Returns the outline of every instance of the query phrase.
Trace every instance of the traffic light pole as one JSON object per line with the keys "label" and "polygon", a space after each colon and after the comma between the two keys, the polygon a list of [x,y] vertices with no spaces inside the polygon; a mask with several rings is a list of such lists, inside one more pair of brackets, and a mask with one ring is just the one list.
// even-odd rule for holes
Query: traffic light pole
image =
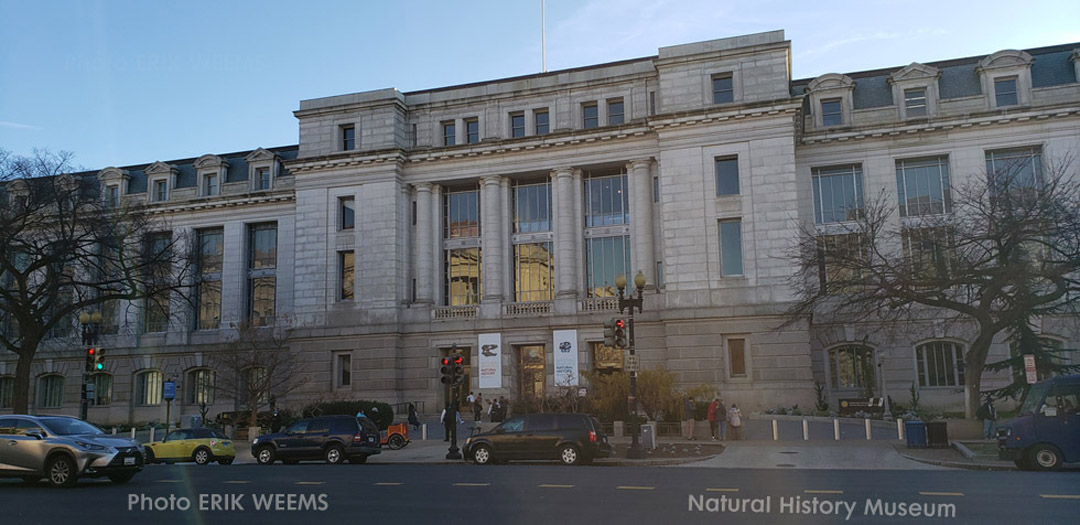
{"label": "traffic light pole", "polygon": [[[641,311],[643,302],[643,288],[645,284],[644,275],[639,271],[635,279],[635,291],[629,299],[625,295],[626,278],[622,274],[616,278],[616,286],[618,290],[618,307],[620,314],[628,309],[629,339],[629,356],[636,356],[635,337],[634,310]],[[633,420],[631,424],[631,445],[627,452],[627,459],[643,459],[645,454],[639,441],[639,437],[641,426],[638,414],[637,389],[637,369],[630,371],[630,386],[631,390],[630,401],[631,416]]]}

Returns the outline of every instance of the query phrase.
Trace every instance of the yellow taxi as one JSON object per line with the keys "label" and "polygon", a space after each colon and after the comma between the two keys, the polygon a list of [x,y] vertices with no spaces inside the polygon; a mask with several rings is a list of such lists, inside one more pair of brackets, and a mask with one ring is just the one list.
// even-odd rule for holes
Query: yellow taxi
{"label": "yellow taxi", "polygon": [[147,463],[161,462],[166,463],[190,461],[202,465],[215,461],[224,465],[231,464],[235,458],[234,442],[217,429],[201,428],[178,429],[167,434],[163,440],[145,444],[146,458]]}

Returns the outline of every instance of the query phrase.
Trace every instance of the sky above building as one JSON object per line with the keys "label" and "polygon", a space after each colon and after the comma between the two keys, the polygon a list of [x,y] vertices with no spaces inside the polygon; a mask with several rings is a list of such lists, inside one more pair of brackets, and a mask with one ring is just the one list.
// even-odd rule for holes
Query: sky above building
{"label": "sky above building", "polygon": [[[298,126],[292,114],[300,100],[391,87],[405,92],[541,72],[541,0],[392,1],[146,1],[0,0],[0,149],[27,155],[35,148],[71,151],[78,166],[96,169],[297,143]],[[925,0],[846,2],[681,0],[546,0],[546,64],[549,71],[655,55],[659,47],[781,29],[792,43],[794,79],[987,54],[1003,49],[1019,49],[1080,42],[1080,2],[1075,0],[1030,2]]]}

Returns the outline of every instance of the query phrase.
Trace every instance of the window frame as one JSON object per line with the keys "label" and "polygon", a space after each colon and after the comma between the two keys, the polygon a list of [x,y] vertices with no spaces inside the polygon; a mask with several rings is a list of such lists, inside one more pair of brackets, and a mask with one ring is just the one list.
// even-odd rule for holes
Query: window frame
{"label": "window frame", "polygon": [[[877,373],[875,359],[876,355],[873,347],[859,343],[852,343],[848,342],[832,346],[826,350],[826,357],[829,370],[831,389],[836,390],[866,390],[868,385],[877,388]],[[838,356],[840,351],[846,352],[851,360],[852,383],[840,385],[840,364]],[[864,356],[856,356],[856,353],[867,354]],[[866,378],[869,369],[869,379]]]}
{"label": "window frame", "polygon": [[37,385],[38,389],[36,397],[38,402],[37,408],[48,409],[61,408],[64,403],[66,383],[66,377],[58,373],[47,373],[38,377]]}
{"label": "window frame", "polygon": [[[741,380],[750,380],[750,367],[748,337],[744,335],[737,336],[725,336],[723,342],[725,353],[725,360],[727,364],[728,379]],[[737,373],[735,365],[736,362],[733,344],[736,341],[740,342],[739,347],[739,354],[742,365],[741,373]]]}
{"label": "window frame", "polygon": [[[134,391],[133,393],[132,404],[137,407],[160,406],[163,401],[163,391],[164,375],[162,371],[155,369],[147,369],[136,372],[133,383]],[[156,385],[151,385],[149,379],[151,376],[156,377]]]}
{"label": "window frame", "polygon": [[477,144],[481,141],[480,132],[479,120],[476,116],[471,118],[465,119],[464,118],[463,123],[465,134],[465,144]]}
{"label": "window frame", "polygon": [[[844,126],[843,103],[843,97],[822,98],[819,103],[821,112],[822,124],[823,127]],[[826,105],[832,106],[835,103],[835,111],[830,110],[826,111]],[[829,122],[831,118],[833,121]]]}
{"label": "window frame", "polygon": [[355,229],[355,213],[356,209],[355,202],[355,196],[351,195],[337,197],[338,220],[337,221],[338,231],[350,231]]}
{"label": "window frame", "polygon": [[[895,160],[896,172],[898,210],[901,217],[913,217],[946,215],[952,213],[951,178],[949,156],[938,156],[907,159],[899,159]],[[914,181],[916,193],[918,193],[920,180],[918,170],[932,167],[937,167],[937,178],[928,175],[929,201],[925,203],[917,202],[911,205],[909,171]],[[941,201],[941,212],[933,211],[935,204],[934,200],[935,180],[938,185],[936,189],[940,191]],[[911,207],[917,209],[912,213]],[[923,211],[924,207],[930,211]]]}
{"label": "window frame", "polygon": [[[607,125],[620,125],[626,123],[625,106],[624,100],[622,97],[606,99],[607,119]],[[613,110],[617,108],[617,113]]]}
{"label": "window frame", "polygon": [[[928,89],[925,87],[917,87],[907,88],[903,90],[904,103],[905,109],[905,116],[908,118],[925,118],[929,116],[929,108]],[[916,93],[921,93],[921,96],[910,96]],[[921,99],[921,104],[916,103]],[[912,102],[916,102],[914,105]]]}
{"label": "window frame", "polygon": [[526,124],[525,113],[522,111],[518,111],[509,113],[509,120],[510,138],[521,138],[526,136]]}
{"label": "window frame", "polygon": [[[739,167],[739,160],[737,155],[714,157],[715,188],[716,196],[721,197],[725,196],[740,195],[741,191]],[[723,174],[721,172],[721,167],[726,166],[733,161],[734,171]],[[722,179],[722,175],[729,177],[733,175],[733,178],[728,178]],[[734,186],[734,191],[730,191],[733,182]],[[722,180],[727,182],[722,183]]]}
{"label": "window frame", "polygon": [[[993,78],[995,108],[1013,107],[1020,105],[1020,96],[1019,77],[1015,75]],[[1000,88],[1003,84],[1011,82],[1012,86],[1011,91],[1002,91]],[[1012,97],[1010,103],[1002,103],[1003,97]]]}
{"label": "window frame", "polygon": [[595,100],[590,102],[581,103],[582,119],[582,129],[594,129],[599,127],[599,105]]}
{"label": "window frame", "polygon": [[[726,72],[711,75],[710,84],[712,96],[712,104],[729,104],[734,103],[735,99],[734,78],[733,72]],[[718,89],[718,83],[725,80],[729,82],[727,87]]]}
{"label": "window frame", "polygon": [[340,352],[334,354],[334,372],[335,370],[334,385],[335,388],[351,388],[352,384],[352,365],[351,361],[352,356],[351,352]]}
{"label": "window frame", "polygon": [[[550,132],[550,114],[548,108],[539,109],[533,110],[534,126],[535,135],[539,136],[549,134]],[[543,115],[543,119],[539,117]],[[543,123],[541,123],[542,119]]]}
{"label": "window frame", "polygon": [[[207,406],[213,405],[215,401],[215,394],[216,372],[212,369],[205,367],[201,367],[189,370],[186,374],[186,387],[185,399],[186,403],[191,406],[200,406],[204,400]],[[209,380],[204,379],[208,376]]]}
{"label": "window frame", "polygon": [[[865,206],[863,180],[863,172],[861,163],[846,164],[811,168],[812,192],[814,203],[814,219],[816,225],[850,223],[858,218],[846,218],[839,220],[835,219],[838,209],[830,209],[829,214],[832,219],[828,221],[825,220],[825,194],[822,190],[822,178],[847,177],[845,170],[850,170],[853,194],[855,198],[855,204],[854,213],[861,214]],[[832,180],[830,180],[830,190],[832,190]]]}
{"label": "window frame", "polygon": [[[955,388],[965,386],[966,378],[964,366],[965,345],[949,340],[931,340],[922,342],[915,346],[915,364],[916,380],[919,388]],[[941,384],[931,384],[931,372],[937,372],[942,371],[940,367],[944,367],[945,374],[944,378],[946,382]],[[935,373],[935,383],[942,377]],[[947,382],[951,379],[951,383]]]}
{"label": "window frame", "polygon": [[337,301],[353,301],[355,297],[355,250],[343,250],[338,252],[338,288]]}
{"label": "window frame", "polygon": [[0,410],[13,408],[14,404],[14,398],[15,376],[11,375],[2,375],[0,378]]}
{"label": "window frame", "polygon": [[340,144],[339,142],[340,151],[352,151],[356,149],[356,126],[353,124],[345,124],[340,126]]}
{"label": "window frame", "polygon": [[[197,268],[198,286],[196,292],[198,296],[196,301],[195,322],[197,330],[214,330],[220,328],[222,304],[222,289],[224,258],[224,227],[217,227],[196,229],[196,239],[198,250]],[[203,300],[207,291],[204,286],[217,287],[217,294],[216,317],[213,321],[208,323],[203,314],[204,308]],[[214,255],[216,261],[208,270],[206,262],[208,256],[206,250],[207,246],[206,242],[213,237],[219,237],[220,252]]]}
{"label": "window frame", "polygon": [[[740,218],[718,219],[717,224],[718,239],[720,250],[720,269],[721,277],[728,278],[745,276],[745,259],[743,255],[743,250],[744,246]],[[738,225],[733,233],[728,227],[728,235],[734,234],[737,235],[738,250],[738,265],[737,272],[733,271],[737,268],[730,268],[731,272],[728,271],[728,262],[733,264],[737,261],[730,259],[725,246],[725,225],[730,225],[732,224]]]}
{"label": "window frame", "polygon": [[[246,270],[247,285],[246,292],[246,312],[245,319],[254,326],[269,326],[273,324],[277,314],[276,295],[277,288],[276,273],[278,265],[279,227],[277,222],[247,223]],[[274,231],[273,257],[258,258],[256,242],[259,231]],[[259,291],[258,287],[266,282],[272,282],[273,291],[270,295],[271,312],[264,316],[257,316],[255,309],[256,303],[267,299],[256,297]]]}
{"label": "window frame", "polygon": [[444,147],[456,146],[456,122],[451,120],[452,121],[442,121],[440,124],[440,128],[442,132],[442,142]]}

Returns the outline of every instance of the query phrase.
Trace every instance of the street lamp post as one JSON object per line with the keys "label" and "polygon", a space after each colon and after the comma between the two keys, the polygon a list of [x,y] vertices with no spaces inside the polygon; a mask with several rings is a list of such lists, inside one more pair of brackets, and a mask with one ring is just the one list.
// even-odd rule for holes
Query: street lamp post
{"label": "street lamp post", "polygon": [[[629,326],[629,356],[636,356],[635,339],[634,312],[636,307],[638,312],[642,312],[643,296],[643,289],[646,283],[646,278],[640,269],[634,277],[635,290],[630,297],[626,297],[625,290],[627,283],[626,276],[621,274],[616,277],[615,282],[618,292],[618,307],[620,314],[627,310]],[[631,426],[631,445],[627,452],[627,459],[643,459],[645,455],[639,440],[640,424],[637,412],[637,370],[630,370],[630,385],[631,389],[630,402],[630,412],[633,419]]]}
{"label": "street lamp post", "polygon": [[[86,352],[86,348],[95,346],[100,334],[100,326],[102,319],[102,313],[95,311],[92,313],[82,312],[78,317],[81,327],[81,337],[84,348],[82,352]],[[88,416],[88,384],[90,377],[89,373],[84,369],[81,393],[80,419],[86,420]],[[99,393],[95,392],[95,396]]]}

